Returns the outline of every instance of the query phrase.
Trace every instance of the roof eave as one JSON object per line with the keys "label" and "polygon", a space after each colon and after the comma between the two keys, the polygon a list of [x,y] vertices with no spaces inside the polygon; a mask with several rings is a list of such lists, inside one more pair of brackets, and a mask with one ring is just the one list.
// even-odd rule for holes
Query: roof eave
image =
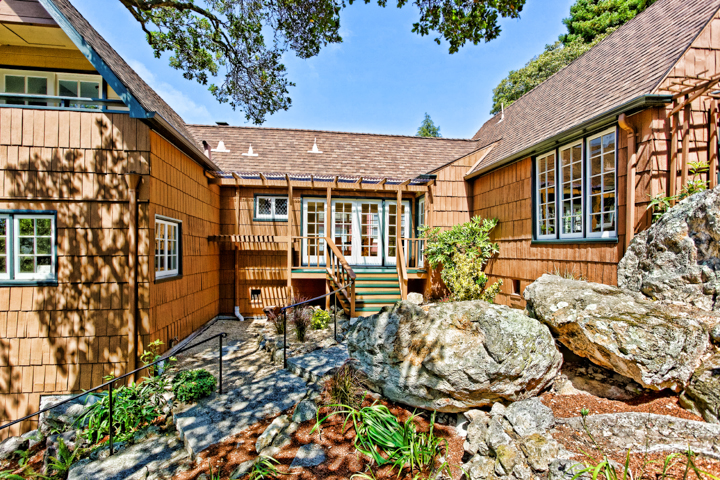
{"label": "roof eave", "polygon": [[601,113],[581,123],[563,131],[501,160],[466,175],[464,179],[469,180],[523,158],[544,152],[565,143],[571,142],[594,130],[599,130],[617,121],[617,117],[621,114],[631,115],[645,109],[668,104],[672,102],[672,95],[650,94],[645,94]]}

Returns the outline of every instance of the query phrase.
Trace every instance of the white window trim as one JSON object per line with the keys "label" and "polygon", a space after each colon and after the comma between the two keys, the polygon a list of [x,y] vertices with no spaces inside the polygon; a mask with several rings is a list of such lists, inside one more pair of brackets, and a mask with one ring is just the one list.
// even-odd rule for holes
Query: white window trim
{"label": "white window trim", "polygon": [[[416,214],[418,225],[418,227],[425,225],[426,217],[425,219],[426,213],[425,209],[426,205],[426,199],[423,195],[418,201],[418,210]],[[417,263],[419,268],[424,268],[424,260],[425,242],[422,240],[418,240],[417,244],[418,246],[418,251],[417,253],[418,259]]]}
{"label": "white window trim", "polygon": [[[287,196],[259,195],[255,197],[255,214],[254,218],[258,220],[288,220],[288,214],[290,209],[289,200]],[[289,202],[287,208],[288,213],[281,215],[276,215],[276,201],[279,199],[283,199]],[[262,214],[259,212],[260,200],[262,199],[271,200],[271,214]]]}
{"label": "white window trim", "polygon": [[[176,251],[177,261],[177,268],[160,271],[155,270],[155,279],[161,279],[178,276],[180,275],[182,258],[182,248],[181,244],[182,240],[182,221],[168,217],[156,216],[155,221],[155,234],[152,241],[157,242],[157,228],[158,224],[165,225],[164,250],[162,254],[165,258],[165,265],[168,266],[168,259],[172,256],[168,253],[167,242],[168,242],[167,238],[168,226],[173,226],[177,228],[177,233],[176,237],[177,245]],[[155,254],[155,263],[157,263],[157,254]]]}
{"label": "white window trim", "polygon": [[[556,227],[559,239],[578,239],[585,238],[586,227],[585,214],[585,198],[587,194],[586,182],[585,150],[583,147],[584,140],[583,139],[564,145],[557,149],[556,162]],[[561,163],[561,156],[563,151],[573,148],[580,145],[581,157],[580,163],[582,171],[580,176],[581,184],[581,192],[580,196],[581,202],[581,213],[580,217],[583,223],[581,232],[577,233],[563,233],[563,221],[564,183],[564,176]]]}
{"label": "white window trim", "polygon": [[[56,279],[56,220],[54,215],[46,214],[13,214],[12,229],[12,256],[14,280],[21,281],[47,281]],[[50,273],[46,275],[35,273],[20,273],[20,253],[19,242],[20,238],[19,231],[19,220],[28,218],[35,219],[51,219],[51,258]]]}
{"label": "white window trim", "polygon": [[[558,173],[557,169],[558,163],[558,159],[557,150],[553,150],[537,156],[535,162],[535,186],[536,186],[534,194],[535,198],[535,218],[536,238],[540,240],[557,239],[558,225]],[[541,234],[540,224],[541,220],[540,207],[541,209],[540,194],[540,174],[538,160],[549,156],[553,154],[554,162],[554,166],[553,170],[555,174],[555,207],[554,232],[551,234]]]}
{"label": "white window trim", "polygon": [[[612,231],[594,232],[590,231],[590,224],[591,213],[588,208],[585,213],[586,217],[585,222],[585,226],[587,230],[586,238],[599,238],[616,239],[618,236],[618,173],[618,141],[617,128],[614,126],[603,131],[586,138],[585,168],[588,173],[585,185],[589,187],[591,167],[590,162],[590,144],[591,140],[604,136],[610,133],[614,133],[615,137],[615,148],[614,152],[615,162],[615,209],[614,213],[615,223],[615,229]],[[587,196],[590,197],[590,189],[587,187]]]}
{"label": "white window trim", "polygon": [[12,219],[11,215],[7,214],[0,214],[0,219],[6,219],[5,251],[6,263],[6,272],[4,273],[0,272],[0,280],[11,280],[11,268],[13,264],[12,256],[14,249],[12,244],[13,240],[11,235],[12,229]]}
{"label": "white window trim", "polygon": [[[327,225],[327,215],[332,214],[328,210],[327,202],[325,198],[308,197],[302,199],[302,236],[303,236],[301,248],[302,264],[305,265],[314,265],[319,262],[320,265],[325,265],[325,249],[326,247],[324,237],[330,233],[325,230],[323,237],[317,237],[323,239],[318,241],[318,255],[310,256],[308,250],[308,204],[311,202],[322,204],[324,208],[325,220],[324,225]],[[334,222],[331,223],[331,228],[333,228]],[[353,245],[353,249],[355,249],[355,245]]]}

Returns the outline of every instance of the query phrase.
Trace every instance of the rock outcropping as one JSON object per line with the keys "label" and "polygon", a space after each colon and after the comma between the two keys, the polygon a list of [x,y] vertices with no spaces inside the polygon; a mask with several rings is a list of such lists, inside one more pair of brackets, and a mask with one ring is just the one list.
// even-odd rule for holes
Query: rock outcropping
{"label": "rock outcropping", "polygon": [[618,266],[618,285],[622,288],[640,292],[653,299],[684,302],[706,310],[720,310],[720,289],[720,187],[696,194],[684,200],[670,210],[654,225],[636,236]]}
{"label": "rock outcropping", "polygon": [[648,300],[640,294],[601,284],[566,279],[551,275],[545,275],[526,288],[524,295],[527,302],[527,311],[533,316],[548,325],[558,339],[573,352],[599,365],[631,378],[647,388],[658,389],[671,388],[678,391],[684,387],[700,364],[709,346],[709,335],[707,325],[716,322],[716,315],[683,305],[661,303]]}
{"label": "rock outcropping", "polygon": [[686,389],[680,397],[680,403],[686,408],[703,417],[707,422],[716,423],[720,423],[720,352],[716,352],[715,354],[705,360],[700,368],[695,372]]}
{"label": "rock outcropping", "polygon": [[459,412],[478,407],[491,405],[495,402],[511,402],[535,396],[546,387],[559,372],[562,358],[547,327],[517,310],[481,301],[468,301],[437,305],[429,308],[427,313],[421,308],[408,302],[400,302],[391,309],[384,309],[378,314],[360,320],[347,335],[349,355],[358,360],[360,366],[376,389],[389,399],[411,406],[445,412]]}

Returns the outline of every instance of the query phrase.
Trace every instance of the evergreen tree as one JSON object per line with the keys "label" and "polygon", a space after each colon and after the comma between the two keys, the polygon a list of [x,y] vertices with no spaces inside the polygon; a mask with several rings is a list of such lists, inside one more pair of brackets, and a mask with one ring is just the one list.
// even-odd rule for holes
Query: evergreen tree
{"label": "evergreen tree", "polygon": [[423,137],[443,137],[440,133],[440,127],[435,125],[430,116],[425,112],[425,116],[417,132],[416,136]]}

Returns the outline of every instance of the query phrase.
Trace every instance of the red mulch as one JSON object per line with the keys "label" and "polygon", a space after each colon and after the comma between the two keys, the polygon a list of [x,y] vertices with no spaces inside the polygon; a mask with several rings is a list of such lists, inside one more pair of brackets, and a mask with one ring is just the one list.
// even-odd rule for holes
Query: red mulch
{"label": "red mulch", "polygon": [[[370,459],[358,453],[353,446],[355,435],[354,430],[350,424],[343,430],[343,418],[338,414],[323,423],[321,432],[310,433],[315,425],[315,420],[304,422],[292,437],[292,443],[274,457],[279,461],[278,470],[289,474],[281,478],[289,480],[304,480],[319,479],[332,480],[349,479],[353,474],[365,472],[370,468]],[[211,464],[215,473],[220,473],[222,479],[226,479],[238,465],[245,461],[256,457],[255,441],[274,418],[269,418],[264,421],[219,444],[213,446],[199,455],[192,470],[176,474],[172,480],[194,480],[204,473],[209,476]],[[463,439],[456,435],[454,427],[436,424],[434,432],[448,441],[449,457],[448,461],[453,467],[454,479],[460,479],[463,452]],[[321,465],[310,468],[295,468],[290,473],[289,468],[299,447],[310,443],[319,444],[325,448],[326,461]],[[398,476],[398,472],[387,467],[379,469],[375,467],[372,474],[378,480],[408,480],[414,478],[407,469]],[[413,413],[402,406],[382,400],[381,403],[386,406],[403,422]],[[428,417],[418,416],[415,420],[418,432],[427,432],[429,425]],[[321,415],[328,414],[327,409],[321,409]],[[371,403],[366,401],[365,406]]]}

